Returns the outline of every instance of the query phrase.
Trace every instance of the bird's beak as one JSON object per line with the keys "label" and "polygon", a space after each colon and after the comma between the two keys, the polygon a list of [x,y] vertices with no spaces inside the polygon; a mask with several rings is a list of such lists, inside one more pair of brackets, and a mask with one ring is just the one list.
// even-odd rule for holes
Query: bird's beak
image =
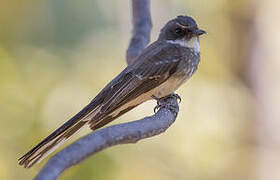
{"label": "bird's beak", "polygon": [[200,35],[206,34],[206,31],[205,31],[201,29],[197,29],[197,31],[196,29],[194,34],[197,36],[201,36]]}

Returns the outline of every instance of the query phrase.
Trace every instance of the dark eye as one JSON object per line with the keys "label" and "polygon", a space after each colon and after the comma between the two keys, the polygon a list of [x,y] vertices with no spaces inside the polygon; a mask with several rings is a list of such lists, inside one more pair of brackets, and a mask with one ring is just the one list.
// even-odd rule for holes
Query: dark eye
{"label": "dark eye", "polygon": [[182,36],[186,33],[185,32],[182,28],[176,28],[175,31],[176,34],[180,36]]}

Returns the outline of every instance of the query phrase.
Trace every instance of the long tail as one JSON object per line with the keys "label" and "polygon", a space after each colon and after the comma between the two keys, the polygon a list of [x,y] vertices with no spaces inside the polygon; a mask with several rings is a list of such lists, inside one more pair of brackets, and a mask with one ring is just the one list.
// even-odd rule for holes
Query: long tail
{"label": "long tail", "polygon": [[38,163],[51,153],[66,141],[76,132],[83,126],[89,122],[89,121],[94,115],[98,109],[100,103],[97,102],[93,100],[93,101],[84,108],[77,114],[52,133],[41,142],[20,158],[19,159],[19,164],[24,166],[25,168],[29,168],[33,166],[34,164]]}
{"label": "long tail", "polygon": [[[93,131],[100,128],[125,113],[132,109],[148,99],[140,99],[134,102],[130,102],[141,94],[134,92],[135,88],[142,84],[140,80],[133,76],[127,68],[121,73],[104,88],[90,103],[77,114],[47,137],[41,142],[36,146],[19,159],[19,164],[27,168],[31,168],[34,164],[38,163],[62,144],[67,140],[85,124],[89,124]],[[137,91],[142,89],[140,88],[136,88]],[[133,96],[129,93],[130,91]]]}

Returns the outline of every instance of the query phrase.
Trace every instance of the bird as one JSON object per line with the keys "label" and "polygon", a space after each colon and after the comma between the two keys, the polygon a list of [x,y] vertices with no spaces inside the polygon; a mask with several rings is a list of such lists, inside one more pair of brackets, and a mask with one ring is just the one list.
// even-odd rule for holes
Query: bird
{"label": "bird", "polygon": [[93,130],[99,129],[132,109],[146,101],[153,99],[162,98],[170,94],[176,90],[196,72],[200,59],[200,52],[199,37],[207,32],[199,28],[195,20],[191,17],[181,15],[167,22],[160,31],[158,39],[146,47],[136,59],[130,64],[98,93],[96,97],[92,99],[88,105],[44,139],[37,145],[19,159],[19,165],[29,168],[38,163],[67,140],[84,125],[88,125]]}

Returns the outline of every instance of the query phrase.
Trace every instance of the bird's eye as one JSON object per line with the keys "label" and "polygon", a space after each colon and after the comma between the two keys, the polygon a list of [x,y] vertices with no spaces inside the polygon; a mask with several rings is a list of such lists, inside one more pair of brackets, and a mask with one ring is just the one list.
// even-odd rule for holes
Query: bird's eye
{"label": "bird's eye", "polygon": [[176,34],[180,36],[184,35],[185,32],[184,31],[182,28],[176,28],[175,31]]}

